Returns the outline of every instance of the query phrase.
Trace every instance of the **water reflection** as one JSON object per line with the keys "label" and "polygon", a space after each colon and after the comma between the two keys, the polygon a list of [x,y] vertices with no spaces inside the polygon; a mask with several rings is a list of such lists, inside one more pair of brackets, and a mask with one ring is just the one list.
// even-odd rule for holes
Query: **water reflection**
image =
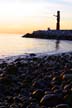
{"label": "water reflection", "polygon": [[60,40],[58,38],[56,41],[56,50],[60,49],[59,48]]}
{"label": "water reflection", "polygon": [[56,52],[56,50],[60,51],[64,50],[62,51],[72,51],[72,41],[63,41],[56,39],[58,40],[53,40],[41,39],[23,38],[19,35],[13,35],[15,34],[10,35],[10,34],[5,35],[7,34],[2,35],[1,33],[0,38],[0,57],[2,57],[2,55],[5,56],[10,56],[22,54],[29,53],[44,53],[48,52],[46,53],[52,52]]}

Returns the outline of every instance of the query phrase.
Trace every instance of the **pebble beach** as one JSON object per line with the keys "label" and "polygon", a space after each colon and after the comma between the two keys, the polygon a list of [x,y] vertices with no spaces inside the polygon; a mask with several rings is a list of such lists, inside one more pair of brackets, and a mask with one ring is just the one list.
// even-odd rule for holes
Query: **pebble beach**
{"label": "pebble beach", "polygon": [[64,53],[49,55],[41,55],[37,56],[37,54],[31,53],[33,54],[28,54],[25,56],[21,56],[12,58],[0,59],[0,108],[72,108],[72,52],[66,52],[68,53]]}

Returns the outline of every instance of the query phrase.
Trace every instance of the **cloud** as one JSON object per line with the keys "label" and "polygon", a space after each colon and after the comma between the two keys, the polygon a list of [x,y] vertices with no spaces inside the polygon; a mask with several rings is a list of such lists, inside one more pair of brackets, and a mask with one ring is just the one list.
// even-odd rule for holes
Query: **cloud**
{"label": "cloud", "polygon": [[38,3],[36,4],[40,3],[40,4],[44,3],[48,3],[50,1],[46,0],[16,0],[17,4],[18,2],[21,3]]}
{"label": "cloud", "polygon": [[65,2],[72,3],[72,0],[62,0]]}

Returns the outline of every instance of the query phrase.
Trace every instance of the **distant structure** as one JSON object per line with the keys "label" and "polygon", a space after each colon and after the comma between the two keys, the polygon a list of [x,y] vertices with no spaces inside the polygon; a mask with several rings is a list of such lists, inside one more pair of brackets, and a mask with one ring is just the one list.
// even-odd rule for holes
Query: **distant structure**
{"label": "distant structure", "polygon": [[57,11],[57,15],[55,15],[53,16],[57,17],[56,29],[56,30],[60,30],[60,11]]}
{"label": "distant structure", "polygon": [[48,27],[48,30],[50,30],[50,27]]}
{"label": "distant structure", "polygon": [[60,30],[60,11],[57,11],[57,22],[56,29],[59,30]]}

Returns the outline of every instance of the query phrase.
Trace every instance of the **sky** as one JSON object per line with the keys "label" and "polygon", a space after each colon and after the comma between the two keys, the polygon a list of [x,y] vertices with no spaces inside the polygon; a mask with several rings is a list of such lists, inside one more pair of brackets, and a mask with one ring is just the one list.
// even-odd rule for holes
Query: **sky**
{"label": "sky", "polygon": [[35,30],[47,30],[48,26],[49,27],[52,29],[56,29],[56,17],[52,16],[57,14],[57,10],[60,10],[61,16],[60,28],[63,29],[72,29],[72,0],[0,0],[0,33],[16,33],[23,34],[28,32],[30,33]]}

